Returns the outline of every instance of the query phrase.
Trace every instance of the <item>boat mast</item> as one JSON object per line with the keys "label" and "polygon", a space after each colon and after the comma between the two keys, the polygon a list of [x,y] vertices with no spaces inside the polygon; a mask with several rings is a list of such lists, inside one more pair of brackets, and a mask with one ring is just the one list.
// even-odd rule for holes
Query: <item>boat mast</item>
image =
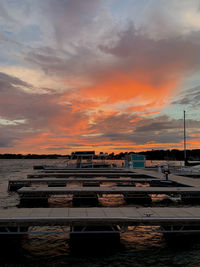
{"label": "boat mast", "polygon": [[184,156],[185,166],[187,161],[186,156],[186,130],[185,117],[185,109],[184,112]]}

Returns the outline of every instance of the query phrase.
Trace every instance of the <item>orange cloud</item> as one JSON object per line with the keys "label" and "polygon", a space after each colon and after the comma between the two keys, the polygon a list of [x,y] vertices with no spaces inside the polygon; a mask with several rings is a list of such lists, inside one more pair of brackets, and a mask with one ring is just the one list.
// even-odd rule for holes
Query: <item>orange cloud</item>
{"label": "orange cloud", "polygon": [[[122,101],[127,100],[133,100],[133,104],[135,105],[134,98],[141,97],[141,102],[148,99],[151,104],[141,105],[137,105],[140,110],[148,108],[157,107],[157,105],[161,103],[164,104],[171,94],[177,85],[180,80],[171,81],[171,80],[167,82],[162,84],[159,88],[147,81],[139,81],[130,75],[126,75],[122,73],[112,72],[109,77],[105,77],[100,81],[96,82],[93,87],[89,88],[84,88],[82,91],[82,95],[89,97],[92,97],[98,99],[105,99],[105,102],[109,103],[113,103]],[[133,108],[129,108],[129,110],[134,110],[134,106]]]}
{"label": "orange cloud", "polygon": [[190,149],[200,149],[200,138],[195,138],[197,139],[187,140],[187,148]]}
{"label": "orange cloud", "polygon": [[[15,120],[24,119],[25,123],[14,128],[10,126],[2,126],[4,133],[1,152],[5,149],[10,152],[9,146],[13,146],[13,150],[41,153],[49,153],[54,152],[61,153],[63,148],[67,150],[95,148],[99,151],[110,151],[133,150],[138,151],[159,148],[183,148],[181,129],[183,123],[179,120],[171,119],[166,116],[152,116],[160,113],[165,106],[188,71],[199,67],[199,42],[191,42],[190,36],[155,40],[143,35],[132,27],[128,27],[125,31],[117,32],[112,40],[118,40],[110,42],[102,39],[101,44],[97,45],[94,51],[78,42],[73,48],[73,53],[61,50],[61,51],[47,47],[32,49],[27,55],[30,64],[33,63],[46,71],[48,78],[42,85],[49,86],[52,78],[54,91],[49,88],[39,89],[40,80],[44,77],[34,72],[26,72],[37,76],[30,79],[30,84],[21,80],[24,76],[16,73],[19,78],[4,73],[0,75],[1,88],[0,109],[2,116],[6,119]],[[199,133],[193,133],[189,135],[196,138],[188,141],[190,147],[199,146]],[[55,86],[55,76],[59,82],[59,86]],[[198,129],[194,120],[192,128]],[[58,88],[63,84],[63,89],[59,92]],[[34,91],[46,94],[37,95]],[[196,41],[199,35],[194,35]],[[21,90],[25,87],[30,90]],[[13,132],[18,133],[15,137]],[[103,45],[104,41],[108,45]]]}
{"label": "orange cloud", "polygon": [[192,136],[197,137],[199,136],[200,138],[200,133],[189,133],[189,137],[190,136],[194,137]]}

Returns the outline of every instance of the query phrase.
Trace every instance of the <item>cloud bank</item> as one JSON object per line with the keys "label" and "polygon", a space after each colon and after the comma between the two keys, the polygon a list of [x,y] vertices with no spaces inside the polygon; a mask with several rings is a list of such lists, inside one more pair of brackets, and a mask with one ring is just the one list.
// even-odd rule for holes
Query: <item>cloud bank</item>
{"label": "cloud bank", "polygon": [[[89,149],[94,147],[98,150],[108,151],[113,150],[118,151],[122,149],[133,150],[164,148],[182,148],[182,131],[183,123],[179,111],[192,106],[198,115],[199,89],[197,77],[200,65],[200,21],[197,15],[199,11],[198,1],[171,2],[162,0],[155,8],[155,1],[142,4],[135,0],[130,10],[135,16],[135,20],[131,15],[127,3],[121,3],[126,11],[118,20],[117,7],[113,5],[113,1],[91,0],[64,0],[59,2],[54,0],[34,1],[28,1],[20,0],[17,7],[15,2],[2,1],[0,16],[1,32],[0,71],[0,125],[1,131],[0,152],[40,153],[61,152],[69,152],[75,149]],[[188,116],[188,146],[198,148],[199,124],[198,116]],[[181,88],[189,79],[196,83],[195,87],[189,84],[186,90]],[[137,16],[137,9],[146,15],[142,19]],[[179,8],[177,14],[174,7]]]}

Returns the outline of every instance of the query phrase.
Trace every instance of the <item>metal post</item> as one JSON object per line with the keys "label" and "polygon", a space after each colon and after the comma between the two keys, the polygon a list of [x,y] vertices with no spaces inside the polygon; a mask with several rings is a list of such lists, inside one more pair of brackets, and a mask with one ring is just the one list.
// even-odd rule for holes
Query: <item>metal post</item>
{"label": "metal post", "polygon": [[185,109],[184,111],[184,158],[185,164],[186,166],[186,160],[187,162],[186,156],[187,158],[186,151],[186,130],[185,117]]}

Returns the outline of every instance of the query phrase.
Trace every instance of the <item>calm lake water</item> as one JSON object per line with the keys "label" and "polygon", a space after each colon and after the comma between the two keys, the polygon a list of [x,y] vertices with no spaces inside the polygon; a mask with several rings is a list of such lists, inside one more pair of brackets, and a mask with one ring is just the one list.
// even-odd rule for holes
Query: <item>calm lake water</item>
{"label": "calm lake water", "polygon": [[[180,243],[175,246],[166,242],[162,235],[157,233],[141,234],[126,233],[121,235],[121,245],[116,249],[108,248],[104,249],[104,246],[98,248],[96,252],[87,251],[83,255],[80,251],[72,252],[69,245],[69,234],[51,235],[31,235],[23,238],[20,245],[13,245],[5,248],[4,244],[1,243],[0,258],[0,266],[56,266],[81,266],[85,267],[94,266],[182,266],[188,266],[193,267],[200,266],[200,242],[194,241]],[[0,159],[0,213],[4,206],[11,209],[17,206],[19,200],[16,193],[7,193],[8,178],[26,178],[26,175],[33,172],[32,166],[36,165],[60,163],[60,160],[4,160]],[[101,203],[101,205],[117,205],[121,203],[106,203]],[[56,205],[52,202],[52,206]],[[69,201],[69,206],[71,205]]]}

